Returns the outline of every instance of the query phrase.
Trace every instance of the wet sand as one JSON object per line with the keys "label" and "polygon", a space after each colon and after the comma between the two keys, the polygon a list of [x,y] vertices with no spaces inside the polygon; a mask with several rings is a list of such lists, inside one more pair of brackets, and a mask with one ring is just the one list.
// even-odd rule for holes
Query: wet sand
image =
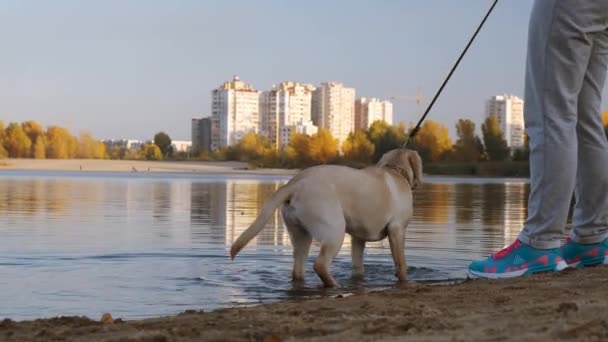
{"label": "wet sand", "polygon": [[458,284],[440,285],[411,284],[403,288],[341,297],[276,303],[244,308],[233,308],[207,312],[188,312],[176,316],[124,322],[120,320],[101,322],[98,316],[94,321],[87,318],[65,317],[23,322],[0,321],[0,341],[44,341],[57,340],[80,341],[355,341],[400,341],[404,340],[431,341],[551,341],[559,340],[588,341],[608,341],[608,267],[596,267],[583,270],[567,270],[558,274],[545,274],[522,278],[498,281],[468,280]]}
{"label": "wet sand", "polygon": [[114,160],[76,159],[68,159],[64,160],[54,159],[37,160],[33,159],[8,159],[0,161],[0,170],[70,171],[95,172],[139,172],[192,173],[251,174],[276,175],[290,175],[295,174],[298,170],[274,169],[266,169],[248,170],[247,163],[239,162],[198,162],[186,161],[182,162],[176,161],[148,161]]}

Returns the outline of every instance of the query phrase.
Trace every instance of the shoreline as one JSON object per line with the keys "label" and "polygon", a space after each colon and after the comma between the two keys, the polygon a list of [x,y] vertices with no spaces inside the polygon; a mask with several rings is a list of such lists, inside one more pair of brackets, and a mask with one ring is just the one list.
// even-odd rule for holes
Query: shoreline
{"label": "shoreline", "polygon": [[38,171],[61,172],[111,172],[134,173],[162,173],[207,174],[241,174],[264,175],[285,175],[287,176],[296,174],[299,170],[281,169],[249,169],[247,163],[234,161],[216,162],[180,161],[155,161],[80,159],[6,159],[0,161],[0,171]]}
{"label": "shoreline", "polygon": [[[215,162],[211,161],[155,161],[79,159],[5,159],[0,161],[0,171],[37,171],[60,172],[108,172],[131,173],[156,173],[211,174],[287,176],[292,176],[298,173],[301,169],[277,169],[265,168],[251,169],[246,162],[230,161]],[[490,179],[511,179],[528,181],[529,177],[525,176],[513,176],[460,174],[424,173],[424,177],[435,178]]]}
{"label": "shoreline", "polygon": [[608,285],[608,266],[601,266],[582,270],[570,269],[557,273],[502,280],[470,280],[448,284],[411,284],[402,289],[394,288],[331,298],[294,300],[253,306],[222,309],[206,312],[189,311],[173,316],[124,321],[117,319],[92,320],[85,317],[59,317],[17,322],[6,319],[0,322],[0,340],[29,341],[62,340],[87,341],[93,340],[118,341],[278,341],[296,340],[317,341],[344,341],[348,340],[369,341],[397,341],[405,338],[426,341],[513,340],[602,340],[608,338]]}

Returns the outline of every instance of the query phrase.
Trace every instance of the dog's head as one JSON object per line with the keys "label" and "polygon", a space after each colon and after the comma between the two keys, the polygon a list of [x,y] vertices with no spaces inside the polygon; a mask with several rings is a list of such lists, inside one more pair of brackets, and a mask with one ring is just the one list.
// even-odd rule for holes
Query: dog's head
{"label": "dog's head", "polygon": [[417,152],[413,150],[402,148],[397,149],[385,153],[380,159],[377,164],[378,167],[388,167],[398,169],[407,179],[412,189],[416,188],[422,184],[422,162],[421,158]]}

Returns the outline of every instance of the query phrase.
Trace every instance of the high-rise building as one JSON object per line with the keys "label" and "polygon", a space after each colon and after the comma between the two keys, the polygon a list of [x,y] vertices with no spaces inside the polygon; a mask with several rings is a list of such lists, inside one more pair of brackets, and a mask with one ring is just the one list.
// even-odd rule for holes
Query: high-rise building
{"label": "high-rise building", "polygon": [[374,121],[383,121],[390,125],[393,125],[393,106],[391,102],[387,100],[382,100],[375,98],[367,98],[363,97],[357,99],[355,103],[355,130],[363,130],[368,129]]}
{"label": "high-rise building", "polygon": [[212,121],[212,135],[211,148],[215,149],[236,144],[247,132],[258,132],[260,123],[259,104],[260,92],[256,90],[250,85],[240,80],[238,76],[234,76],[233,80],[225,83],[218,88],[212,91],[212,113],[211,117]]}
{"label": "high-rise building", "polygon": [[486,117],[493,115],[497,117],[497,120],[503,133],[508,146],[512,149],[524,148],[524,123],[523,110],[524,102],[521,98],[511,95],[498,95],[490,98],[486,103]]}
{"label": "high-rise building", "polygon": [[260,98],[260,107],[261,119],[260,132],[267,137],[272,145],[277,147],[287,144],[281,139],[282,135],[281,132],[284,127],[290,127],[311,121],[311,103],[312,93],[315,88],[313,85],[294,82],[282,82],[278,86],[274,86],[271,90],[263,92]]}
{"label": "high-rise building", "polygon": [[300,122],[294,125],[282,126],[280,129],[280,146],[287,146],[290,142],[290,138],[292,133],[304,134],[310,136],[316,134],[318,131],[318,127],[314,125],[312,121],[306,122]]}
{"label": "high-rise building", "polygon": [[197,153],[211,149],[211,118],[208,117],[199,119],[193,118],[191,127],[192,131],[192,149],[194,153]]}
{"label": "high-rise building", "polygon": [[346,88],[342,83],[334,82],[325,82],[313,92],[312,101],[312,121],[317,127],[329,130],[333,137],[337,139],[341,144],[354,129],[355,88]]}

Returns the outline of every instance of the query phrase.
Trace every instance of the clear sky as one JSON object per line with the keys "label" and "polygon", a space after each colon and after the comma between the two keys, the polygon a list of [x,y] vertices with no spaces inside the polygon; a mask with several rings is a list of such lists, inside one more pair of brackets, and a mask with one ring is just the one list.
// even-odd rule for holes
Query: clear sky
{"label": "clear sky", "polygon": [[[318,84],[325,81],[338,81],[355,88],[357,96],[387,97],[397,95],[415,95],[419,87],[428,103],[490,5],[490,0],[309,0],[305,1],[271,0],[174,1],[146,0],[51,1],[3,0],[0,5],[0,119],[6,122],[33,119],[45,125],[59,124],[75,132],[87,128],[98,138],[151,138],[159,129],[168,132],[175,140],[190,139],[190,119],[210,115],[210,91],[236,74],[259,90],[269,89],[273,83],[289,80]],[[525,50],[531,0],[501,0],[428,117],[447,124],[453,136],[457,118],[469,118],[480,124],[483,119],[484,100],[493,95],[507,93],[523,97]],[[395,121],[414,121],[415,102],[397,101],[395,105]]]}

